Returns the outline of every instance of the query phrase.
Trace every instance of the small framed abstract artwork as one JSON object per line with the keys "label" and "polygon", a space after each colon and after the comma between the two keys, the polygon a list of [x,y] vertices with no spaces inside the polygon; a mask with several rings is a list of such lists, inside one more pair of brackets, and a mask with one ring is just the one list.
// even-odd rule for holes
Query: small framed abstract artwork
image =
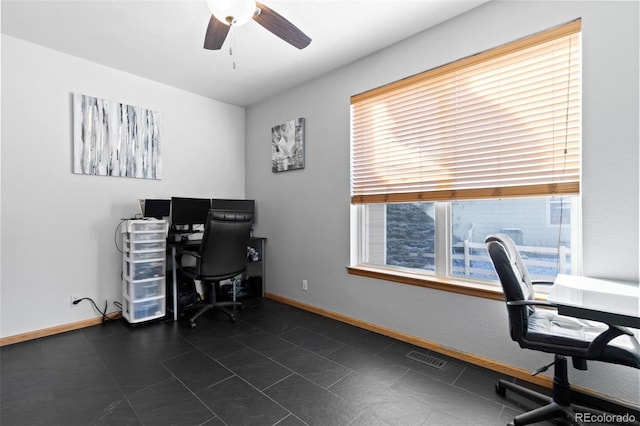
{"label": "small framed abstract artwork", "polygon": [[77,174],[154,179],[161,179],[162,162],[161,164],[159,112],[75,93],[73,97],[73,173]]}
{"label": "small framed abstract artwork", "polygon": [[273,127],[271,131],[272,145],[272,172],[275,173],[291,170],[302,169],[305,167],[304,143],[305,137],[305,118],[298,118]]}

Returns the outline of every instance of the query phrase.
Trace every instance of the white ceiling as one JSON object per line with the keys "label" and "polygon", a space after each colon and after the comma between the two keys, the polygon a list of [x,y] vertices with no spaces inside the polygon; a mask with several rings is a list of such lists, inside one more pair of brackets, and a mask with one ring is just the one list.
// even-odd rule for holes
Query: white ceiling
{"label": "white ceiling", "polygon": [[[204,50],[202,46],[210,13],[204,0],[1,0],[1,27],[2,33],[204,96],[240,106],[247,106],[345,65],[482,4],[488,0],[262,0],[262,2],[286,18],[313,39],[309,47],[299,51],[252,21],[231,31],[221,51]],[[233,58],[229,54],[229,46],[235,44]]]}

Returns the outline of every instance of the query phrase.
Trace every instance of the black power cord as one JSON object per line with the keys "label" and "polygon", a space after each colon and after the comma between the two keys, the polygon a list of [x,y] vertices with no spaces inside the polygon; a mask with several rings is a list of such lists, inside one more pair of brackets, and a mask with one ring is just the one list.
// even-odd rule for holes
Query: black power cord
{"label": "black power cord", "polygon": [[[127,219],[122,219],[121,221],[116,228],[114,232],[114,243],[117,250],[121,253],[123,253],[124,246],[123,248],[121,248],[118,246],[118,242],[119,238],[118,239],[119,231],[126,220]],[[120,240],[122,240],[121,237]]]}
{"label": "black power cord", "polygon": [[102,318],[102,323],[119,319],[121,315],[122,311],[122,306],[118,301],[114,302],[115,306],[120,309],[119,316],[114,318],[108,316],[107,312],[108,306],[108,301],[105,301],[105,306],[104,310],[100,310],[96,304],[91,298],[87,297],[83,297],[75,300],[72,302],[74,306],[75,305],[79,304],[81,301],[86,300],[90,301],[94,308],[101,314]]}

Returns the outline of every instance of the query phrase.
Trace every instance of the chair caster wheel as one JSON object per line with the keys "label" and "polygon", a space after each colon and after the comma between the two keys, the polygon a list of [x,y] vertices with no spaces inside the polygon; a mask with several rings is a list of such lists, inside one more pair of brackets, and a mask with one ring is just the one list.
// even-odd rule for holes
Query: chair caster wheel
{"label": "chair caster wheel", "polygon": [[191,323],[190,326],[191,330],[192,329],[196,328],[196,323]]}
{"label": "chair caster wheel", "polygon": [[501,396],[505,396],[506,392],[506,388],[501,385],[498,381],[495,385],[495,390],[497,394]]}

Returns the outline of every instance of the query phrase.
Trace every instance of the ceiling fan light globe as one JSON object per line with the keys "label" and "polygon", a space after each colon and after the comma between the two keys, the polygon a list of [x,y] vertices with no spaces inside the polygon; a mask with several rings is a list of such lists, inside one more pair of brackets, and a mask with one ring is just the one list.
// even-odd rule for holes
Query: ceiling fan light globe
{"label": "ceiling fan light globe", "polygon": [[227,25],[242,25],[250,21],[254,16],[256,9],[256,0],[207,0],[207,3],[213,15],[221,22]]}

